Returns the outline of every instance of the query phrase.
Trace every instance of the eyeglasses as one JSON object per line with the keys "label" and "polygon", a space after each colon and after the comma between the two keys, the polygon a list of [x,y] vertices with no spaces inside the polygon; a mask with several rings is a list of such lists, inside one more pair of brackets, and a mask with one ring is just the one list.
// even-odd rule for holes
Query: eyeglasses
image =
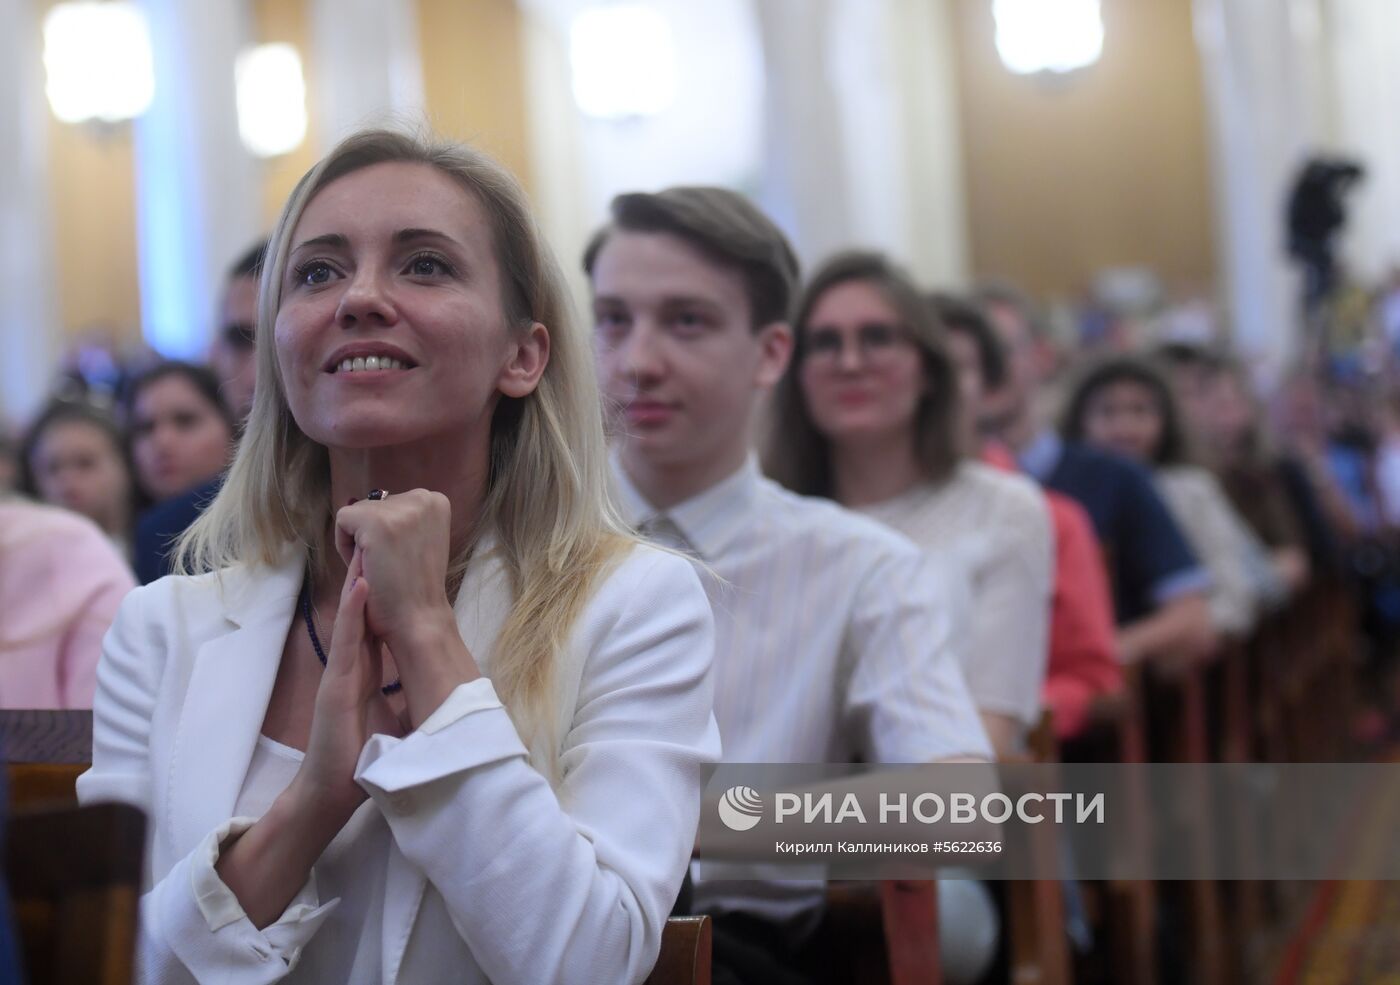
{"label": "eyeglasses", "polygon": [[[909,341],[909,334],[902,326],[886,323],[866,323],[858,326],[852,341],[864,361],[874,364],[887,359],[903,345]],[[802,339],[804,359],[829,365],[839,362],[847,345],[847,334],[833,327],[818,327],[804,331]]]}

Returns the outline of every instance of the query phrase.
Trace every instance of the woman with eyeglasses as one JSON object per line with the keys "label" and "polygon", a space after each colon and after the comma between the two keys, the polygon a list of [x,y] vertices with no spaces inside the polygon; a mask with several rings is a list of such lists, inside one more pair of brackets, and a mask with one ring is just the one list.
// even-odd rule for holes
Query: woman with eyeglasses
{"label": "woman with eyeglasses", "polygon": [[[794,359],[776,389],[765,463],[770,475],[797,493],[826,496],[896,529],[964,575],[946,582],[970,587],[970,596],[950,602],[949,610],[964,615],[957,632],[964,676],[998,759],[1024,754],[1025,733],[1039,717],[1048,650],[1052,565],[1051,519],[1041,494],[1027,479],[1002,473],[968,457],[968,422],[962,416],[961,379],[945,346],[944,332],[933,310],[906,273],[881,254],[850,251],[833,257],[818,269],[800,296],[793,324],[796,340]],[[991,964],[999,934],[997,915],[984,886],[962,878],[939,881],[940,953],[945,979],[954,985],[978,981]]]}
{"label": "woman with eyeglasses", "polygon": [[1044,498],[1029,480],[1000,472],[966,456],[969,437],[960,387],[966,385],[947,352],[942,328],[930,306],[903,270],[878,253],[854,252],[835,256],[818,270],[801,295],[794,323],[797,356],[775,392],[775,410],[766,463],[772,476],[798,493],[827,496],[898,529],[926,549],[951,560],[966,572],[972,593],[965,634],[964,671],[990,739],[1000,757],[1021,752],[1026,731],[1038,719],[1046,659],[1052,564],[1050,521]]}

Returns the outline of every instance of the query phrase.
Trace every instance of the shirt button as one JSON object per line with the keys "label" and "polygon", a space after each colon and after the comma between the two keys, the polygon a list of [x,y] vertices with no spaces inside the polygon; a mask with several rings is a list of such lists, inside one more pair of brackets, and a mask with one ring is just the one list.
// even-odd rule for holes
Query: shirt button
{"label": "shirt button", "polygon": [[410,793],[406,792],[398,792],[390,796],[390,805],[395,812],[401,814],[407,814],[412,810],[414,803],[414,799]]}

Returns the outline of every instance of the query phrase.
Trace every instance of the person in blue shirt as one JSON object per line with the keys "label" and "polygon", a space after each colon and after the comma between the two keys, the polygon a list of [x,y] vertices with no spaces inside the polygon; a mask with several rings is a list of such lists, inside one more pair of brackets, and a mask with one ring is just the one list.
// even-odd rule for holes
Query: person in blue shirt
{"label": "person in blue shirt", "polygon": [[1088,513],[1103,546],[1113,586],[1120,659],[1127,664],[1146,658],[1174,663],[1202,659],[1217,645],[1208,610],[1209,575],[1197,560],[1143,467],[1116,455],[1064,441],[1046,422],[1035,398],[1053,369],[1052,350],[1033,309],[1017,292],[1004,288],[987,288],[977,297],[1003,344],[1009,369],[1003,386],[983,403],[982,426],[1010,447],[1022,469],[1046,487],[1075,499]]}
{"label": "person in blue shirt", "polygon": [[133,385],[130,396],[129,439],[139,485],[155,504],[137,519],[133,543],[133,565],[139,581],[145,585],[171,572],[172,545],[217,495],[236,440],[237,419],[225,400],[217,377],[206,368],[181,362],[165,362],[144,373]]}

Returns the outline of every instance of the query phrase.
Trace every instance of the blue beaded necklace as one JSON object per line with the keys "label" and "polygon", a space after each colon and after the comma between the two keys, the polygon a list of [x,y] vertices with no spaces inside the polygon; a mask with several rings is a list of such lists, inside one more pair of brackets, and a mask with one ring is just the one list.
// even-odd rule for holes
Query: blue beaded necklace
{"label": "blue beaded necklace", "polygon": [[[310,578],[308,573],[304,578],[299,597],[299,607],[313,648],[324,668],[327,664],[327,657],[315,628],[314,615],[310,595]],[[401,680],[397,677],[394,681],[380,688],[382,694],[386,696],[396,693],[402,689]]]}

